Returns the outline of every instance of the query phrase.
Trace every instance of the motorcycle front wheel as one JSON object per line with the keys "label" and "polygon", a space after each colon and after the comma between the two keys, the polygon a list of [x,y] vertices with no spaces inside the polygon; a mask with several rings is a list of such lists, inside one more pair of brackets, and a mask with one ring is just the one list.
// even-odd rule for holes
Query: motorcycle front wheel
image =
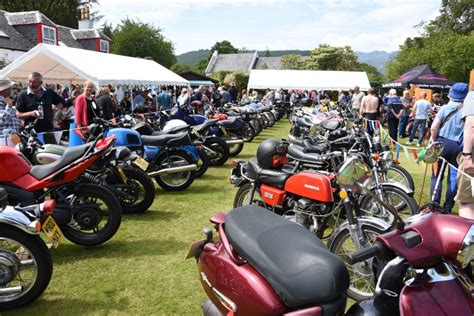
{"label": "motorcycle front wheel", "polygon": [[234,201],[234,208],[235,208],[247,205],[257,205],[262,207],[266,207],[261,197],[260,192],[256,188],[252,201],[250,201],[250,195],[252,188],[252,184],[248,183],[246,183],[239,187],[239,188],[235,196]]}
{"label": "motorcycle front wheel", "polygon": [[[154,177],[155,181],[164,189],[168,191],[181,191],[187,189],[193,182],[197,171],[182,171],[166,174],[158,175]],[[156,162],[157,170],[190,165],[195,163],[194,158],[190,155],[183,151],[177,150],[171,150],[168,155],[161,155]]]}
{"label": "motorcycle front wheel", "polygon": [[[239,144],[232,144],[228,145],[229,147],[229,154],[231,157],[235,157],[236,156],[242,151],[244,147],[244,143],[243,142]],[[229,133],[228,135],[228,139],[231,140],[235,140],[242,139],[236,135],[232,133]]]}
{"label": "motorcycle front wheel", "polygon": [[51,279],[53,270],[53,263],[50,252],[40,236],[28,234],[19,229],[9,225],[1,224],[0,227],[0,290],[0,311],[21,307],[37,299],[46,289]]}
{"label": "motorcycle front wheel", "polygon": [[120,227],[122,216],[122,208],[119,201],[114,194],[107,189],[101,186],[92,184],[83,184],[78,191],[72,192],[67,198],[71,204],[72,218],[73,220],[69,223],[60,227],[65,237],[72,242],[84,246],[95,246],[104,243],[113,237]]}
{"label": "motorcycle front wheel", "polygon": [[[402,190],[397,187],[393,187],[383,187],[383,191],[384,201],[395,208],[401,217],[405,218],[419,213],[419,207],[414,197],[409,195]],[[369,213],[368,215],[372,215],[390,223],[393,222],[393,216],[389,213],[384,210],[383,206],[376,201],[369,195],[367,193],[362,199],[360,203],[360,209]],[[372,193],[377,194],[373,188]]]}
{"label": "motorcycle front wheel", "polygon": [[402,167],[398,165],[394,165],[390,166],[387,172],[386,177],[389,182],[397,182],[402,184],[408,188],[413,189],[411,190],[415,191],[415,186],[413,178],[407,170]]}
{"label": "motorcycle front wheel", "polygon": [[[329,250],[340,257],[345,264],[348,270],[350,278],[350,285],[347,291],[347,295],[351,298],[357,301],[369,299],[373,296],[375,289],[375,280],[372,267],[372,258],[359,263],[352,265],[348,263],[348,255],[358,250],[355,246],[350,230],[347,228],[338,232],[330,242],[328,246]],[[363,238],[362,247],[370,246],[371,240],[376,236],[380,235],[384,232],[377,227],[365,223],[361,228]]]}
{"label": "motorcycle front wheel", "polygon": [[198,169],[196,171],[196,176],[194,177],[198,178],[204,175],[206,172],[209,166],[209,158],[204,148],[202,148],[198,150],[199,152],[199,162],[198,160],[197,165]]}

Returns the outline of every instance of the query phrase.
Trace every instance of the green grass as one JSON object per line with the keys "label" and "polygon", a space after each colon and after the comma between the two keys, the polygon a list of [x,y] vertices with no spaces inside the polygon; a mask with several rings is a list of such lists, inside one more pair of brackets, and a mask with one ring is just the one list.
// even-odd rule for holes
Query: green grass
{"label": "green grass", "polygon": [[[66,242],[57,249],[53,249],[54,271],[52,280],[47,290],[37,301],[26,307],[9,313],[21,315],[29,314],[50,315],[93,314],[97,315],[110,314],[199,315],[201,303],[206,299],[198,279],[196,264],[194,260],[184,260],[188,247],[192,242],[203,238],[202,227],[211,227],[208,218],[216,212],[228,211],[231,207],[236,189],[228,181],[231,164],[230,159],[224,166],[210,168],[203,178],[196,180],[190,188],[184,192],[170,193],[158,188],[155,202],[149,211],[142,215],[124,216],[119,232],[112,240],[101,246],[89,249]],[[289,129],[288,121],[282,120],[273,127],[262,132],[253,143],[246,144],[243,152],[239,155],[239,159],[247,159],[255,154],[258,144],[264,139],[285,137]],[[420,186],[424,167],[402,161],[414,176],[418,190]],[[428,201],[428,195],[424,194],[424,200]]]}

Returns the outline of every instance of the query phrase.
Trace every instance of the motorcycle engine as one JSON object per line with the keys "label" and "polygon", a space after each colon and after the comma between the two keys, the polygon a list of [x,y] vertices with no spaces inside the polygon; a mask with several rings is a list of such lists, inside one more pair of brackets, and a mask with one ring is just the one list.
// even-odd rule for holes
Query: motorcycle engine
{"label": "motorcycle engine", "polygon": [[320,226],[320,216],[329,214],[333,208],[331,206],[325,203],[319,202],[305,198],[300,198],[297,200],[292,200],[291,204],[292,208],[291,212],[294,213],[293,218],[289,218],[289,219],[306,228],[312,232],[317,232]]}

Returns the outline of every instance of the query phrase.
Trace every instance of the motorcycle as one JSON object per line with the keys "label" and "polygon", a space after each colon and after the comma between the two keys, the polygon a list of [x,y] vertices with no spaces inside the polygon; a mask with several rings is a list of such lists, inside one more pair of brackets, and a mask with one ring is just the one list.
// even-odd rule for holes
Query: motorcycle
{"label": "motorcycle", "polygon": [[0,188],[0,311],[21,307],[34,301],[42,294],[47,287],[51,279],[53,270],[53,262],[49,250],[40,236],[42,226],[40,222],[41,217],[48,216],[53,212],[55,205],[54,201],[49,200],[37,205],[22,207],[14,207],[7,205],[7,194],[5,188]]}
{"label": "motorcycle", "polygon": [[104,243],[114,236],[120,226],[122,214],[122,208],[117,198],[106,188],[97,184],[84,183],[80,181],[81,176],[87,169],[110,149],[114,140],[114,136],[105,138],[99,137],[93,142],[75,147],[68,147],[60,159],[51,164],[34,166],[19,152],[13,148],[0,145],[0,185],[5,188],[8,193],[8,199],[11,205],[30,205],[40,203],[48,196],[56,200],[57,205],[52,217],[59,226],[65,237],[74,243],[85,246],[92,246]]}
{"label": "motorcycle", "polygon": [[[146,161],[137,155],[131,153],[129,149],[125,147],[115,147],[103,155],[96,161],[81,175],[81,179],[86,183],[91,183],[104,186],[108,189],[117,197],[121,204],[123,213],[145,213],[154,201],[155,193],[154,185],[151,179],[144,171],[146,168]],[[37,135],[33,127],[34,123],[25,127],[20,134],[20,142],[16,148],[35,165],[46,164],[52,163],[60,159],[68,147],[58,145],[42,144],[38,141]],[[90,135],[88,142],[94,141],[100,134],[103,129],[103,125],[108,123],[102,120],[98,120],[90,127]]]}

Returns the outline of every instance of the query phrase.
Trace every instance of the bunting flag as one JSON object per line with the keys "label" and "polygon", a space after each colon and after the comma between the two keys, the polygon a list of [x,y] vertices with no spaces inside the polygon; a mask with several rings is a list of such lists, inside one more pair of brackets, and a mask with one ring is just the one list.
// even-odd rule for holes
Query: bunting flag
{"label": "bunting flag", "polygon": [[403,146],[402,146],[405,156],[408,162],[410,159],[408,149],[407,147]]}
{"label": "bunting flag", "polygon": [[439,169],[439,166],[437,160],[434,164],[433,162],[433,173],[435,177],[437,177]]}
{"label": "bunting flag", "polygon": [[418,153],[416,149],[412,149],[412,152],[415,159],[416,161],[418,158]]}

